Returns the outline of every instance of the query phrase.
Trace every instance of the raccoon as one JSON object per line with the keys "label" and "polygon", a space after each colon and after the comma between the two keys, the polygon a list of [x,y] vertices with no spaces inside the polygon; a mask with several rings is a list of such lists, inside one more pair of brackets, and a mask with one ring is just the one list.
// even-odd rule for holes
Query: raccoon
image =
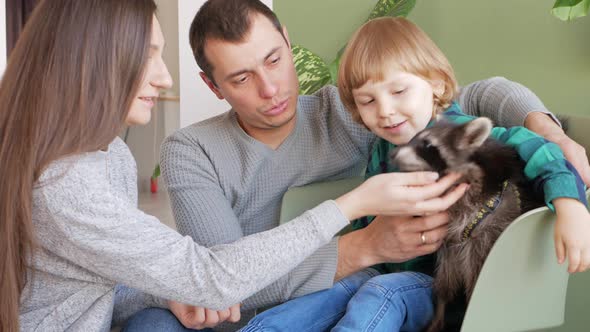
{"label": "raccoon", "polygon": [[444,317],[446,306],[464,290],[465,298],[469,301],[479,273],[486,258],[494,243],[506,227],[517,217],[526,211],[542,205],[544,201],[535,194],[531,184],[524,176],[524,163],[514,149],[488,137],[492,128],[492,121],[486,118],[478,118],[470,122],[459,125],[440,121],[435,125],[420,132],[407,144],[399,147],[391,153],[391,162],[401,171],[437,171],[441,176],[451,172],[462,174],[460,181],[469,183],[470,187],[463,197],[448,210],[450,218],[448,233],[437,253],[437,261],[433,284],[433,288],[436,299],[435,315],[427,330],[433,332],[442,330],[444,326]]}

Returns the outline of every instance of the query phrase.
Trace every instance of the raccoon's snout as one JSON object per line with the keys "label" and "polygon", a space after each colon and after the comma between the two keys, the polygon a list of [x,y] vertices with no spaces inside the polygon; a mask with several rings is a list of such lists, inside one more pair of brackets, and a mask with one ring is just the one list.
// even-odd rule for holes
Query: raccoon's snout
{"label": "raccoon's snout", "polygon": [[390,161],[392,166],[396,169],[402,172],[425,171],[435,171],[424,159],[420,157],[412,147],[408,146],[401,146],[392,151],[390,155]]}

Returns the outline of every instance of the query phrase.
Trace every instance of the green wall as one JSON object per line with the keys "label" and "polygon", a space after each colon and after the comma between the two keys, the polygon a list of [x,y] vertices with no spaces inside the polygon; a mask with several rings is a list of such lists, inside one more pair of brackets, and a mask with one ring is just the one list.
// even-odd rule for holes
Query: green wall
{"label": "green wall", "polygon": [[[539,95],[549,109],[557,113],[590,114],[588,99],[590,93],[590,16],[568,23],[562,22],[552,16],[549,11],[554,0],[499,0],[493,1],[471,0],[417,0],[417,4],[409,18],[422,27],[435,41],[451,61],[461,84],[466,84],[476,80],[493,76],[503,76],[526,85]],[[338,50],[352,33],[365,20],[376,0],[274,0],[273,5],[283,24],[287,26],[291,40],[310,49],[327,61],[331,61]]]}

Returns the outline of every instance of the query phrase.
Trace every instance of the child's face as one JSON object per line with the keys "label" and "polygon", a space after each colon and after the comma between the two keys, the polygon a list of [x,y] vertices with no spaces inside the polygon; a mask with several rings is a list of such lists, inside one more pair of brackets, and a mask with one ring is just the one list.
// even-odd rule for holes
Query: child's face
{"label": "child's face", "polygon": [[358,89],[353,89],[353,96],[358,110],[364,124],[374,133],[380,137],[394,144],[399,145],[409,142],[417,133],[425,128],[431,119],[434,107],[433,95],[434,91],[431,83],[415,75],[394,69],[384,73],[384,80],[377,82],[370,80]]}

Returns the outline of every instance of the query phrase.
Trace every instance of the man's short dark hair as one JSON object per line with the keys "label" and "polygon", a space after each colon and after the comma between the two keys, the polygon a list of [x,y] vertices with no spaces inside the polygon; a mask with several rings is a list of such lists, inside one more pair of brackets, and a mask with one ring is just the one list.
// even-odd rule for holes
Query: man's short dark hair
{"label": "man's short dark hair", "polygon": [[208,78],[215,84],[212,74],[213,72],[213,67],[206,57],[205,52],[205,45],[207,40],[216,39],[218,40],[237,43],[243,40],[250,29],[253,14],[261,14],[270,20],[274,26],[281,34],[286,39],[282,32],[282,27],[275,13],[263,3],[258,0],[208,0],[202,6],[197,13],[190,27],[189,36],[190,43],[196,62]]}

